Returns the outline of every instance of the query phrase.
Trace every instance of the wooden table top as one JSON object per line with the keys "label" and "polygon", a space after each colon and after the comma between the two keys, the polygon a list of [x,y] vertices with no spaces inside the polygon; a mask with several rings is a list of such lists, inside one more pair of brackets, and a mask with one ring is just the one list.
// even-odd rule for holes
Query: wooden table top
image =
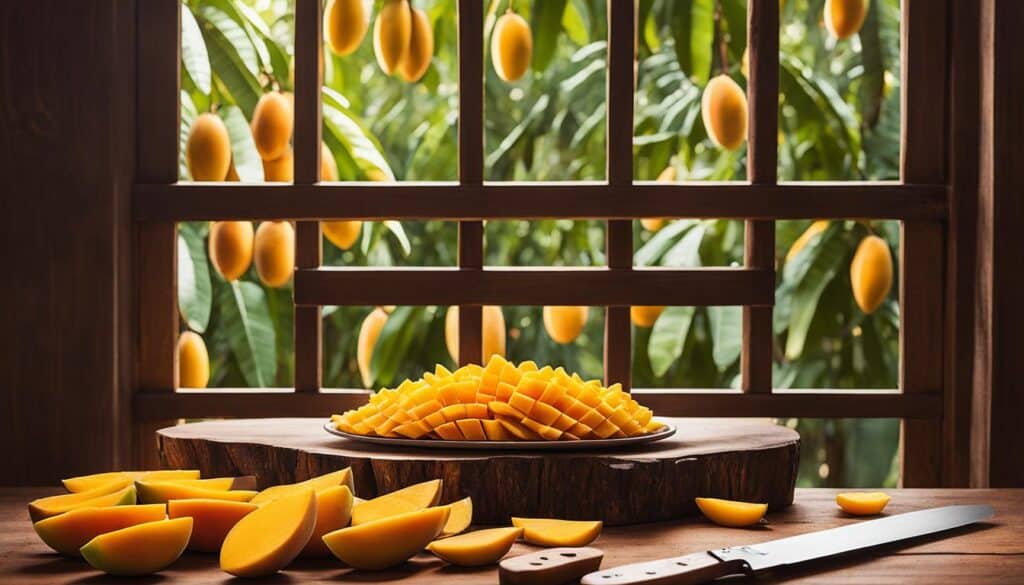
{"label": "wooden table top", "polygon": [[[833,560],[814,563],[749,580],[740,578],[729,583],[858,584],[950,584],[963,585],[1024,583],[1024,489],[1010,490],[889,490],[893,497],[886,513],[898,513],[951,504],[991,504],[996,512],[992,522],[952,533],[946,538],[937,538]],[[604,568],[726,546],[750,544],[860,521],[842,514],[834,505],[834,490],[798,489],[793,507],[768,515],[768,526],[744,530],[721,528],[698,519],[607,529],[593,546],[605,550]],[[0,488],[0,584],[97,584],[114,582],[113,578],[91,569],[85,562],[62,558],[48,549],[33,533],[24,504],[35,497],[57,493],[54,489]],[[495,568],[461,569],[448,566],[426,553],[394,570],[377,573],[355,572],[334,561],[299,561],[280,574],[258,583],[285,583],[392,582],[454,585],[498,583]],[[160,575],[135,579],[117,579],[117,582],[212,584],[242,582],[218,570],[216,555],[188,554]],[[536,549],[518,543],[510,554],[523,554]]]}

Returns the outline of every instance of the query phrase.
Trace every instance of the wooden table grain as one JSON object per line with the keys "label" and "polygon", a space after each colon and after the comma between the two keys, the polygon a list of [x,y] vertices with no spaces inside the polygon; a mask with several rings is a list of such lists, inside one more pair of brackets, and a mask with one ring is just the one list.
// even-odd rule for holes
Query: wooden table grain
{"label": "wooden table grain", "polygon": [[[845,584],[1012,585],[1024,583],[1024,489],[1012,490],[890,490],[893,498],[886,512],[891,514],[953,504],[991,504],[996,512],[992,522],[951,533],[948,537],[920,540],[906,546],[884,549],[784,570],[752,580],[738,579],[729,583]],[[798,489],[794,506],[769,515],[767,526],[745,530],[722,528],[697,519],[607,529],[594,545],[606,552],[603,568],[719,547],[755,543],[860,521],[842,514],[834,505],[834,490]],[[90,569],[84,562],[61,558],[42,544],[31,529],[25,505],[30,499],[59,491],[54,489],[0,488],[0,582],[5,585],[135,583],[229,584],[242,582],[218,570],[216,555],[188,554],[159,575],[134,579],[116,579]],[[495,568],[461,569],[451,567],[425,553],[398,568],[387,572],[369,573],[354,571],[334,561],[299,561],[282,573],[258,583],[302,583],[395,582],[431,585],[459,585],[497,583]],[[523,554],[536,548],[518,543],[510,554]]]}

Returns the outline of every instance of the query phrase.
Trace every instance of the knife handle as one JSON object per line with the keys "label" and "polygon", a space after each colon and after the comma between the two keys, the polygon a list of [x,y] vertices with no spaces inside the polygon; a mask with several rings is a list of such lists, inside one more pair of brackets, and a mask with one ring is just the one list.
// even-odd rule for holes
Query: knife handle
{"label": "knife handle", "polygon": [[581,581],[581,585],[698,585],[724,576],[745,574],[747,570],[746,562],[738,560],[721,561],[706,552],[702,552],[683,556],[620,566],[587,574]]}

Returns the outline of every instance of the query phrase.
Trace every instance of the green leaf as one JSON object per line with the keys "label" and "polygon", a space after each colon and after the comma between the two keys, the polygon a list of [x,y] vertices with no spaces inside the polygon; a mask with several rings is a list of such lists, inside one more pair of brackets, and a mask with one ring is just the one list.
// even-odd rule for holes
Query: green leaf
{"label": "green leaf", "polygon": [[224,12],[211,6],[204,5],[200,9],[200,22],[206,41],[212,69],[234,101],[242,110],[247,118],[251,118],[257,102],[262,93],[262,88],[258,79],[259,69],[257,53],[246,31]]}
{"label": "green leaf", "polygon": [[411,348],[416,346],[418,341],[426,330],[424,318],[425,307],[412,307],[406,306],[397,308],[390,315],[374,347],[371,362],[371,376],[376,384],[389,385],[394,380],[395,374]]}
{"label": "green leaf", "polygon": [[181,126],[179,130],[179,178],[183,180],[190,180],[191,176],[188,167],[186,156],[187,143],[192,124],[198,113],[191,97],[188,92],[181,90],[181,107],[180,112],[181,122]]}
{"label": "green leaf", "polygon": [[846,245],[838,225],[834,224],[819,237],[807,244],[807,254],[801,253],[792,263],[798,263],[802,254],[809,263],[801,279],[797,283],[793,294],[791,312],[785,351],[786,358],[792,360],[797,359],[802,355],[810,326],[816,314],[819,300],[823,291],[836,275],[843,264],[847,253]]}
{"label": "green leaf", "polygon": [[635,265],[640,266],[651,266],[657,264],[664,254],[676,241],[679,237],[697,224],[697,220],[684,219],[670,222],[652,236],[650,240],[635,252]]}
{"label": "green leaf", "polygon": [[702,265],[700,254],[700,248],[706,229],[706,224],[700,223],[691,230],[673,247],[666,253],[662,259],[661,264],[665,266],[680,267],[698,267]]}
{"label": "green leaf", "polygon": [[205,42],[198,24],[187,4],[181,4],[181,37],[182,63],[186,73],[196,87],[205,95],[209,95],[211,91],[211,74],[210,61]]}
{"label": "green leaf", "polygon": [[198,333],[204,333],[209,323],[212,301],[212,288],[203,238],[186,224],[180,224],[177,241],[178,249],[177,285],[179,310],[190,329]]}
{"label": "green leaf", "polygon": [[711,72],[714,40],[714,0],[675,0],[673,4],[672,28],[677,58],[680,67],[685,74],[697,83],[703,85],[708,81]]}
{"label": "green leaf", "polygon": [[341,108],[339,104],[329,104],[325,101],[323,108],[323,114],[325,127],[342,146],[347,150],[349,155],[364,168],[377,168],[390,180],[394,180],[394,174],[379,147],[371,138],[368,133],[354,118],[350,113]]}
{"label": "green leaf", "polygon": [[387,220],[383,222],[385,226],[396,239],[401,247],[404,256],[408,256],[411,252],[411,245],[400,221],[392,220]]}
{"label": "green leaf", "polygon": [[232,162],[241,182],[262,182],[264,178],[263,165],[255,145],[249,125],[241,109],[235,106],[225,106],[217,112],[224,121],[231,141]]}
{"label": "green leaf", "polygon": [[742,307],[734,306],[708,306],[707,311],[710,324],[710,331],[713,344],[713,359],[720,372],[724,371],[732,365],[739,358],[742,345]]}
{"label": "green leaf", "polygon": [[218,304],[221,311],[229,345],[247,384],[251,387],[266,387],[272,384],[276,374],[277,364],[275,353],[275,332],[269,310],[265,293],[260,286],[252,282],[234,281],[221,288],[221,293],[218,297]]}
{"label": "green leaf", "polygon": [[656,377],[662,377],[682,354],[694,316],[695,308],[691,306],[674,306],[666,308],[656,321],[652,329],[647,349],[652,369]]}
{"label": "green leaf", "polygon": [[532,25],[534,42],[532,64],[534,71],[540,72],[545,70],[551,61],[555,53],[562,28],[562,22],[565,11],[567,0],[545,0],[533,4]]}

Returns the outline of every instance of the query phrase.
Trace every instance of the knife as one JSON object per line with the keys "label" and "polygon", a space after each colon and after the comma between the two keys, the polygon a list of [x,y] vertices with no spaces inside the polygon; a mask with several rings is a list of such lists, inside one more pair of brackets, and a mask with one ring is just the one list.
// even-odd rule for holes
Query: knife
{"label": "knife", "polygon": [[955,505],[900,514],[854,524],[751,545],[717,549],[683,556],[621,566],[589,573],[581,581],[581,585],[694,585],[730,575],[755,574],[763,571],[861,550],[957,528],[990,518],[993,514],[992,507],[985,505]]}

